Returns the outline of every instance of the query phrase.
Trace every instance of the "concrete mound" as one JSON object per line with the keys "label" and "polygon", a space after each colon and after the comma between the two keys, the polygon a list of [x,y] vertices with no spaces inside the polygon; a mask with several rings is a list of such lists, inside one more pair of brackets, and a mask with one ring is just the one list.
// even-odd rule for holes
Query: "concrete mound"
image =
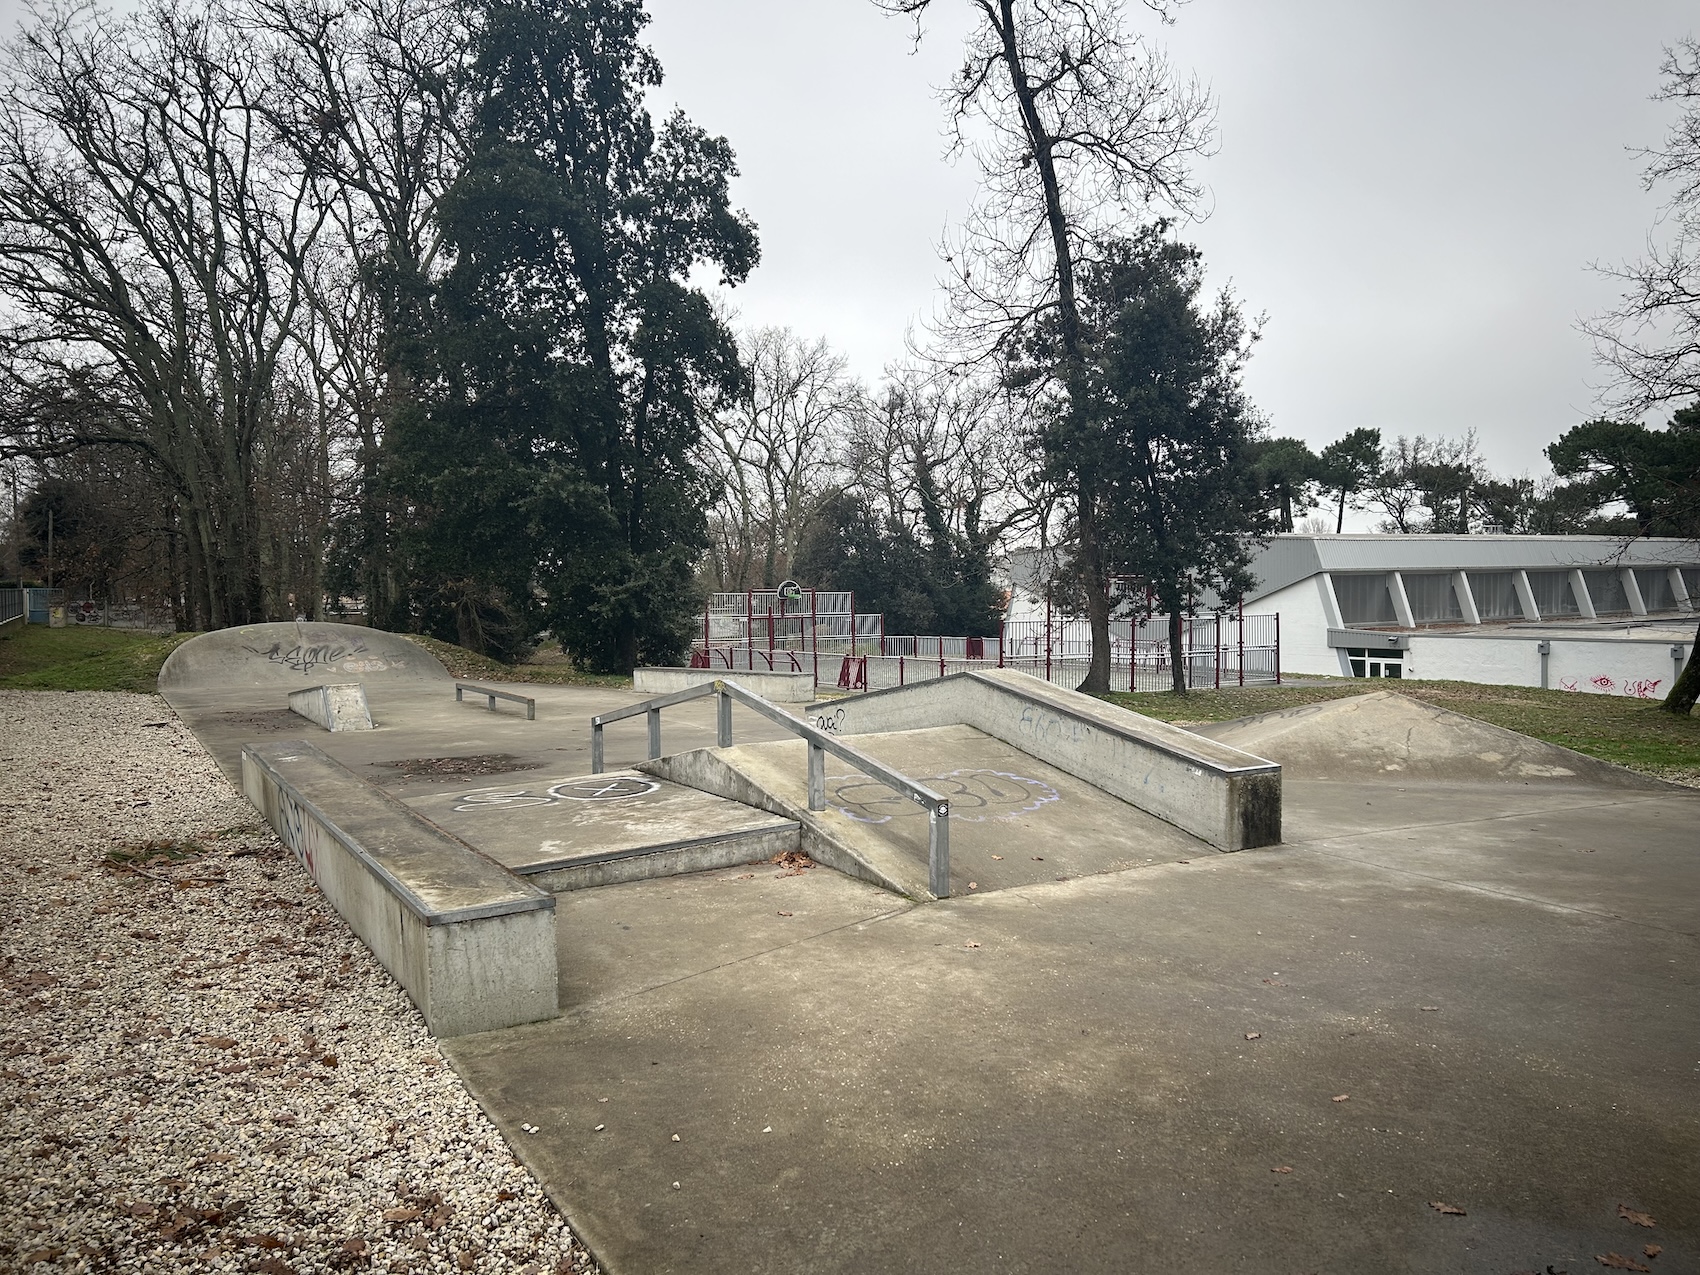
{"label": "concrete mound", "polygon": [[1558,746],[1384,690],[1228,722],[1193,727],[1199,733],[1280,763],[1286,776],[1304,779],[1408,779],[1490,783],[1568,782],[1607,787],[1664,789],[1661,782]]}
{"label": "concrete mound", "polygon": [[276,686],[294,689],[329,682],[449,682],[449,672],[424,649],[394,634],[358,626],[313,622],[281,622],[239,627],[209,632],[178,647],[164,664],[157,681],[161,692],[187,691]]}

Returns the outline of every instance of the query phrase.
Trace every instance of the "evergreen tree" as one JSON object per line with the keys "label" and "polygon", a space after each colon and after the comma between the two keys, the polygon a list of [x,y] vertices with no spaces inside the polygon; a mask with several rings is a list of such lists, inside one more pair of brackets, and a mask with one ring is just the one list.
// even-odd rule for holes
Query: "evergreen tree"
{"label": "evergreen tree", "polygon": [[547,624],[579,664],[627,671],[641,660],[674,661],[687,643],[694,603],[693,565],[705,544],[705,486],[691,458],[705,414],[737,387],[738,361],[734,339],[687,276],[698,265],[716,266],[728,283],[744,279],[759,256],[754,226],[729,206],[728,183],[736,171],[730,147],[674,113],[657,133],[642,102],[662,77],[658,62],[638,38],[648,18],[638,0],[500,0],[487,8],[469,73],[477,108],[468,163],[443,201],[439,220],[453,260],[439,291],[439,328],[424,349],[427,400],[396,424],[397,476],[416,513],[410,541],[416,565],[435,585],[427,626],[489,645],[485,614],[522,636]]}
{"label": "evergreen tree", "polygon": [[1202,254],[1170,237],[1166,223],[1156,223],[1129,238],[1106,243],[1103,257],[1084,274],[1082,293],[1088,393],[1074,401],[1091,405],[1090,411],[1071,411],[1052,432],[1051,465],[1066,473],[1089,473],[1102,496],[1100,516],[1112,574],[1141,578],[1168,615],[1174,690],[1187,689],[1181,647],[1183,616],[1197,594],[1209,589],[1231,605],[1251,583],[1247,567],[1256,539],[1270,529],[1256,472],[1248,458],[1257,420],[1241,386],[1241,369],[1256,337],[1225,290],[1211,306],[1203,300]]}

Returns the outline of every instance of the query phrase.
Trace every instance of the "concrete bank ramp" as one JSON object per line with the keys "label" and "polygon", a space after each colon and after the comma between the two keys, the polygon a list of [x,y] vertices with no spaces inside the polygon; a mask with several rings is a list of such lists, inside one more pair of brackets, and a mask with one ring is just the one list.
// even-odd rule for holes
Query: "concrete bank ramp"
{"label": "concrete bank ramp", "polygon": [[292,690],[328,683],[401,684],[425,685],[452,681],[446,669],[423,648],[396,635],[359,626],[314,622],[282,622],[237,627],[209,632],[180,645],[165,662],[158,679],[159,691],[170,701],[175,693],[270,687]]}
{"label": "concrete bank ramp", "polygon": [[1668,785],[1597,759],[1392,692],[1382,691],[1225,722],[1192,726],[1197,733],[1279,762],[1287,776],[1311,780],[1382,779],[1524,783],[1548,781],[1604,787],[1665,790]]}

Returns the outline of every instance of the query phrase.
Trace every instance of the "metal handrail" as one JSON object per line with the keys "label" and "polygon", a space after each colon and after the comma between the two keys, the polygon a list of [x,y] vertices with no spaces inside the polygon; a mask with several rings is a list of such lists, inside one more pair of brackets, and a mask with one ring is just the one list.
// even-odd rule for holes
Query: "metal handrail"
{"label": "metal handrail", "polygon": [[660,709],[712,695],[717,697],[717,744],[722,748],[732,744],[731,707],[735,700],[808,742],[808,810],[826,810],[824,758],[828,752],[922,806],[929,814],[929,887],[935,898],[949,898],[949,800],[873,757],[776,706],[728,678],[712,681],[592,717],[592,773],[603,773],[605,763],[603,729],[607,724],[644,714],[648,720],[648,759],[657,760],[661,755]]}

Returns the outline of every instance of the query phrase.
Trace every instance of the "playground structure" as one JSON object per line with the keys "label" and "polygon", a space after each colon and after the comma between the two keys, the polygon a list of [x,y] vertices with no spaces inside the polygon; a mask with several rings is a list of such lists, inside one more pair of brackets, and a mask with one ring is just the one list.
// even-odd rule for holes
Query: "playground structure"
{"label": "playground structure", "polygon": [[[848,690],[878,690],[975,670],[1008,667],[1056,684],[1072,686],[1084,679],[1091,656],[1090,623],[1047,608],[1043,620],[1001,622],[997,636],[888,635],[882,613],[857,612],[853,592],[799,589],[791,597],[770,589],[711,594],[691,655],[691,668],[727,673],[747,672],[809,674],[816,685]],[[1249,615],[1227,612],[1184,617],[1180,657],[1189,688],[1280,683],[1280,614]],[[1110,620],[1110,686],[1119,691],[1166,691],[1174,685],[1167,614]]]}

